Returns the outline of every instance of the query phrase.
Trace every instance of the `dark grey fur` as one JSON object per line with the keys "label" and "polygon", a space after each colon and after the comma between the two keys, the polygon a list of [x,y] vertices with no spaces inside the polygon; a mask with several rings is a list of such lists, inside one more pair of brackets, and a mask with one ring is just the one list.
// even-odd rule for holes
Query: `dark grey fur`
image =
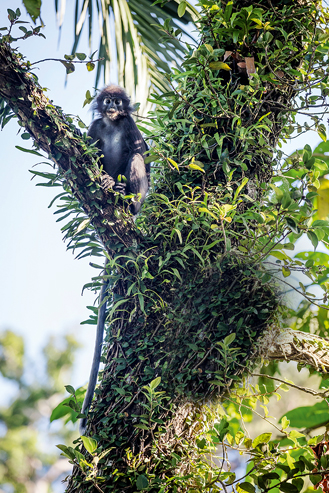
{"label": "dark grey fur", "polygon": [[[144,200],[149,187],[150,164],[144,164],[144,154],[148,149],[146,144],[131,115],[133,108],[130,104],[130,100],[125,91],[118,86],[111,85],[107,87],[99,94],[94,105],[101,117],[94,120],[90,126],[88,134],[96,144],[102,152],[103,156],[102,160],[103,168],[117,183],[119,174],[126,177],[125,194],[140,194],[139,200],[131,204],[130,209],[133,215],[138,213]],[[124,186],[123,182],[119,184],[119,192]]]}

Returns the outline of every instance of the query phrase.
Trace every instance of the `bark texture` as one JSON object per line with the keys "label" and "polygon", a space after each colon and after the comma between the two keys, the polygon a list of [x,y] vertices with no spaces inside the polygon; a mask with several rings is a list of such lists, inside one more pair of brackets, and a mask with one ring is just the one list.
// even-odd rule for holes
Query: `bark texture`
{"label": "bark texture", "polygon": [[265,359],[274,360],[279,360],[294,361],[301,364],[310,366],[318,371],[327,373],[329,369],[329,341],[313,334],[287,328],[283,330],[273,329],[269,332],[264,334],[260,346],[260,353]]}

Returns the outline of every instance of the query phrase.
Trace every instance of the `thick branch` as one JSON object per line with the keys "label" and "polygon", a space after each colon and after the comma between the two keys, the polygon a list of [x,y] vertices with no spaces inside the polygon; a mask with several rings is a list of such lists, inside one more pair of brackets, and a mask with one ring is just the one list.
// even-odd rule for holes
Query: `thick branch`
{"label": "thick branch", "polygon": [[309,365],[319,371],[328,372],[329,368],[329,341],[316,335],[296,330],[285,328],[284,331],[270,329],[264,336],[261,341],[260,352],[263,358],[273,360],[277,360],[296,361],[296,362]]}

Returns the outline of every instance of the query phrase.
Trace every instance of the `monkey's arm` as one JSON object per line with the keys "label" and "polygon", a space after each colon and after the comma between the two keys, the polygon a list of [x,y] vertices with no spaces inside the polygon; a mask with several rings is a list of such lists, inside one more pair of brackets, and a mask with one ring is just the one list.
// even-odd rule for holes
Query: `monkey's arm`
{"label": "monkey's arm", "polygon": [[[97,142],[96,143],[96,147],[99,149],[98,154],[99,156],[103,155],[104,147],[104,141],[102,137],[101,137],[104,133],[104,125],[102,119],[94,120],[91,124],[88,130],[88,134],[91,138],[93,143]],[[115,184],[114,179],[106,173],[101,175],[103,189],[113,188]],[[104,165],[103,159],[101,159],[102,164]]]}
{"label": "monkey's arm", "polygon": [[101,150],[103,146],[103,142],[101,138],[102,132],[102,120],[103,119],[99,118],[95,120],[94,120],[89,127],[88,132],[88,136],[92,137],[92,142],[94,142],[98,141],[98,145],[97,145]]}
{"label": "monkey's arm", "polygon": [[[106,301],[104,301],[107,293],[107,288],[108,282],[104,280],[101,290],[99,302],[98,317],[97,323],[96,336],[93,360],[87,389],[82,408],[82,414],[87,414],[89,410],[93,397],[95,388],[96,386],[101,356],[104,329],[106,316]],[[80,419],[79,430],[80,435],[84,435],[86,431],[87,417]],[[105,274],[106,270],[107,258],[105,264]]]}

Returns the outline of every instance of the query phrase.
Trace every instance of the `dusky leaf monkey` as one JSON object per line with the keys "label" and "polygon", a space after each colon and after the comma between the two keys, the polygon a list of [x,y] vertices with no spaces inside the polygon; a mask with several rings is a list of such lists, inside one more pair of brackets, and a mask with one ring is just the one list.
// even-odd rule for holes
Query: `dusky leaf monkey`
{"label": "dusky leaf monkey", "polygon": [[[97,97],[94,106],[100,116],[91,123],[88,134],[102,153],[101,162],[108,178],[105,174],[105,185],[125,195],[135,194],[130,206],[130,210],[134,216],[139,212],[149,187],[150,173],[150,164],[144,163],[144,154],[148,148],[131,115],[134,109],[130,104],[130,99],[122,87],[111,85],[104,88]],[[106,316],[106,304],[107,282],[104,281],[101,290],[99,302],[98,317],[94,355],[87,390],[82,408],[82,413],[87,414],[92,401],[96,385],[102,349],[103,335]],[[80,419],[79,430],[82,436],[86,431],[87,417]]]}

